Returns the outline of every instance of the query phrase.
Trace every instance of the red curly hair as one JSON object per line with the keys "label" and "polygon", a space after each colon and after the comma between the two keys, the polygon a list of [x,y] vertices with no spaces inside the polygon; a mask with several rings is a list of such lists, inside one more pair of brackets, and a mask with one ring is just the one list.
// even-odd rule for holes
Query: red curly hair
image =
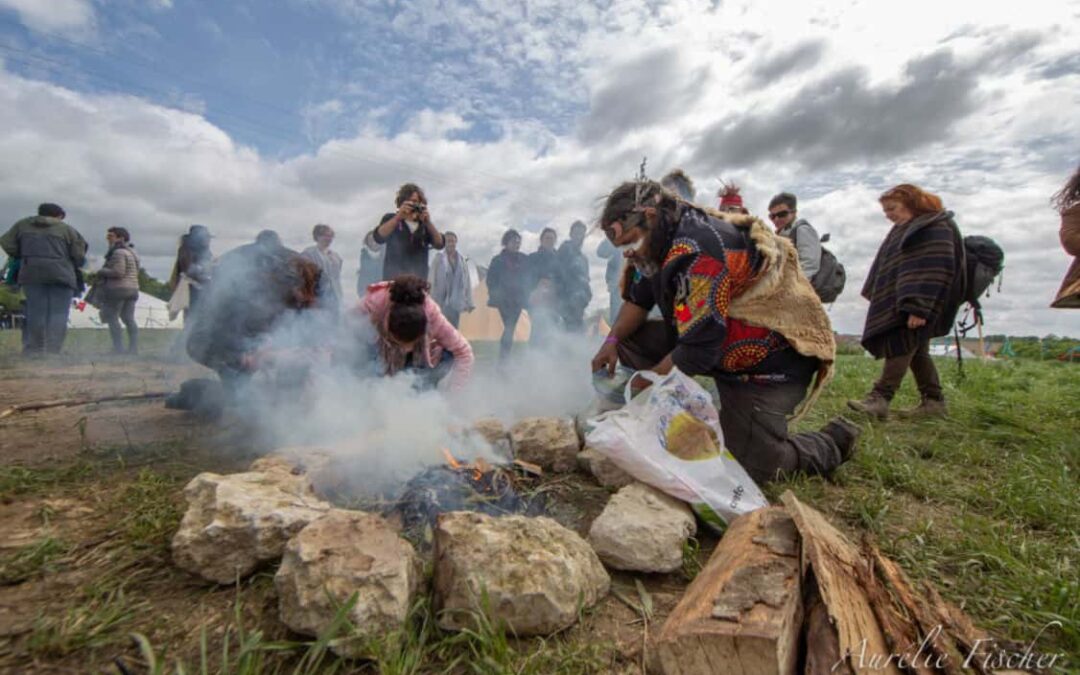
{"label": "red curly hair", "polygon": [[935,213],[944,209],[941,198],[912,184],[900,184],[882,193],[878,202],[893,201],[899,202],[916,217],[928,213]]}

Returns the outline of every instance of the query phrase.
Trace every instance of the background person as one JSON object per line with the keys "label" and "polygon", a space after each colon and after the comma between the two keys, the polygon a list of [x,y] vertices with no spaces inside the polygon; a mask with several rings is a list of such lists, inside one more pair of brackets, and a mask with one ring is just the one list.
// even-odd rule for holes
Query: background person
{"label": "background person", "polygon": [[718,210],[723,213],[728,213],[749,214],[749,210],[745,208],[740,192],[740,187],[733,182],[726,182],[722,184],[718,194],[719,199]]}
{"label": "background person", "polygon": [[529,343],[535,345],[546,344],[559,325],[556,282],[559,264],[556,249],[557,233],[553,228],[547,227],[541,231],[538,250],[528,256],[528,305],[531,331]]}
{"label": "background person", "polygon": [[411,274],[427,280],[429,272],[429,250],[433,248],[439,250],[444,248],[444,238],[432,223],[425,193],[416,184],[408,183],[400,187],[395,198],[397,212],[385,214],[373,232],[373,240],[377,243],[386,245],[382,275],[383,280],[389,280],[403,274]]}
{"label": "background person", "polygon": [[459,325],[461,312],[471,312],[475,307],[473,303],[471,282],[467,259],[457,251],[457,235],[449,231],[444,233],[445,249],[436,254],[432,268],[431,279],[431,294],[446,318],[456,329]]}
{"label": "background person", "polygon": [[520,250],[522,239],[520,234],[514,229],[508,229],[501,238],[502,250],[490,262],[486,279],[488,290],[488,305],[497,309],[503,324],[503,330],[500,340],[499,361],[506,361],[512,348],[514,333],[522,311],[528,300],[529,268],[529,260]]}
{"label": "background person", "polygon": [[189,284],[189,299],[188,306],[184,311],[185,322],[197,307],[202,294],[210,279],[213,257],[210,248],[212,235],[206,226],[196,224],[191,226],[188,233],[182,236],[169,282],[170,291],[174,292],[181,281],[181,277],[185,277]]}
{"label": "background person", "polygon": [[23,354],[60,353],[66,336],[68,317],[73,297],[82,291],[82,277],[80,269],[84,264],[88,246],[81,234],[63,220],[67,214],[56,204],[47,203],[39,205],[38,214],[18,221],[0,239],[0,246],[10,256],[19,260],[19,269],[16,281],[22,286],[26,299],[26,313],[23,346]]}
{"label": "background person", "polygon": [[624,258],[621,251],[605,238],[601,242],[597,250],[598,257],[607,260],[605,271],[605,280],[609,294],[609,310],[608,321],[609,325],[613,325],[615,321],[622,303],[620,288],[620,283]]}
{"label": "background person", "polygon": [[427,281],[413,275],[402,275],[391,281],[375,284],[360,302],[356,312],[356,317],[368,324],[364,329],[373,329],[370,357],[379,376],[393,376],[401,372],[410,372],[418,376],[421,388],[434,388],[443,377],[449,377],[450,390],[455,391],[462,389],[470,380],[474,357],[468,341],[445,318],[434,301],[427,292],[429,288]]}
{"label": "background person", "polygon": [[821,245],[818,233],[808,221],[798,217],[796,196],[787,192],[781,192],[771,199],[768,207],[769,217],[778,235],[791,240],[797,249],[800,265],[808,280],[812,280],[820,269],[821,253]]}
{"label": "background person", "polygon": [[557,272],[555,284],[558,310],[564,329],[569,332],[584,333],[584,313],[591,299],[592,295],[589,278],[589,266],[587,257],[581,251],[587,231],[585,224],[576,220],[571,226],[569,239],[559,247]]}
{"label": "background person", "polygon": [[1059,235],[1062,247],[1073,259],[1055,299],[1051,306],[1057,308],[1080,308],[1080,166],[1062,189],[1054,197],[1054,203],[1061,216]]}
{"label": "background person", "polygon": [[[726,445],[754,480],[761,483],[791,473],[828,474],[852,455],[859,428],[840,417],[815,432],[789,434],[788,417],[805,399],[811,403],[830,372],[835,356],[835,342],[827,314],[807,280],[797,273],[795,256],[786,257],[774,233],[757,219],[738,217],[740,223],[717,219],[682,201],[650,180],[620,184],[607,199],[599,224],[616,247],[636,246],[627,257],[642,275],[625,289],[625,301],[615,325],[591,364],[594,371],[614,372],[617,364],[667,375],[675,367],[689,376],[713,376],[720,398],[720,420]],[[649,310],[658,304],[663,320],[646,321]],[[637,391],[649,382],[635,376],[630,385]],[[751,289],[758,291],[748,301],[742,297]]]}
{"label": "background person", "polygon": [[340,311],[342,299],[341,281],[342,257],[330,248],[335,237],[335,231],[327,224],[317,224],[313,229],[314,246],[310,246],[303,251],[301,255],[310,260],[318,266],[321,272],[320,279],[320,306],[336,315]]}
{"label": "background person", "polygon": [[383,261],[385,246],[374,241],[374,232],[369,232],[365,237],[361,250],[357,275],[357,296],[362,297],[370,285],[378,282],[382,279]]}
{"label": "background person", "polygon": [[963,284],[958,272],[963,256],[962,241],[951,211],[945,210],[939,197],[910,184],[901,184],[883,193],[879,199],[886,217],[893,225],[877,252],[862,290],[862,296],[870,302],[861,343],[875,358],[884,359],[881,376],[861,401],[848,401],[849,407],[878,419],[887,419],[890,403],[909,368],[912,372],[921,396],[920,405],[902,415],[945,416],[947,411],[938,373],[928,350],[931,338],[949,334],[961,303]]}
{"label": "background person", "polygon": [[126,328],[128,338],[127,353],[137,354],[138,330],[134,312],[139,295],[139,259],[130,241],[130,233],[123,227],[113,227],[108,229],[106,236],[108,247],[103,266],[96,275],[101,279],[101,304],[100,311],[101,319],[108,325],[114,354],[125,353],[121,320]]}

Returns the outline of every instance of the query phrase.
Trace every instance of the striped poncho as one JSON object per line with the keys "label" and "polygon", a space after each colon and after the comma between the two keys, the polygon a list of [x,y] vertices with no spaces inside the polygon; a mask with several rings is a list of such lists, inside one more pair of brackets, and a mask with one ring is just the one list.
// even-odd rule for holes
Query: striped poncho
{"label": "striped poncho", "polygon": [[[958,274],[963,257],[962,240],[950,210],[922,215],[891,229],[878,251],[862,290],[862,296],[871,302],[862,337],[862,346],[877,358],[896,356],[912,352],[924,339],[948,334],[954,321],[962,297],[962,274]],[[910,314],[927,320],[926,325],[916,330],[907,329],[907,321]]]}

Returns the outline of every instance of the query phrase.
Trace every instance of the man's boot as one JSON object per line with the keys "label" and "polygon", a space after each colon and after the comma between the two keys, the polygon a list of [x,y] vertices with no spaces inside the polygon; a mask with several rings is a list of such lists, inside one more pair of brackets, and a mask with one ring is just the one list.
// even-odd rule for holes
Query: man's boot
{"label": "man's boot", "polygon": [[912,408],[897,411],[897,416],[902,419],[939,418],[943,418],[948,416],[947,406],[944,399],[929,398],[924,396],[919,405]]}
{"label": "man's boot", "polygon": [[850,400],[847,403],[848,407],[854,410],[868,415],[877,420],[885,420],[888,418],[889,406],[889,401],[876,391],[872,391],[860,401]]}
{"label": "man's boot", "polygon": [[861,429],[853,422],[842,416],[838,416],[822,427],[821,432],[833,439],[841,453],[841,462],[847,462],[854,454],[857,440],[861,433]]}

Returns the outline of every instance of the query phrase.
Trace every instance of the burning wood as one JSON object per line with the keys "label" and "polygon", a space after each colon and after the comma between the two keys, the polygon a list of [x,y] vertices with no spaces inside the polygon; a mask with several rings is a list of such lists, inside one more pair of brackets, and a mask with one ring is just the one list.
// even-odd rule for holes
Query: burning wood
{"label": "burning wood", "polygon": [[[442,448],[441,452],[446,464],[429,467],[412,478],[405,486],[393,509],[401,514],[404,528],[408,531],[432,527],[438,514],[449,511],[476,511],[496,516],[517,513],[536,515],[543,513],[546,506],[541,496],[523,496],[519,489],[522,479],[510,469],[518,465],[496,466],[479,457],[467,464],[456,458],[448,448]],[[523,463],[517,467],[535,475],[540,469]]]}

